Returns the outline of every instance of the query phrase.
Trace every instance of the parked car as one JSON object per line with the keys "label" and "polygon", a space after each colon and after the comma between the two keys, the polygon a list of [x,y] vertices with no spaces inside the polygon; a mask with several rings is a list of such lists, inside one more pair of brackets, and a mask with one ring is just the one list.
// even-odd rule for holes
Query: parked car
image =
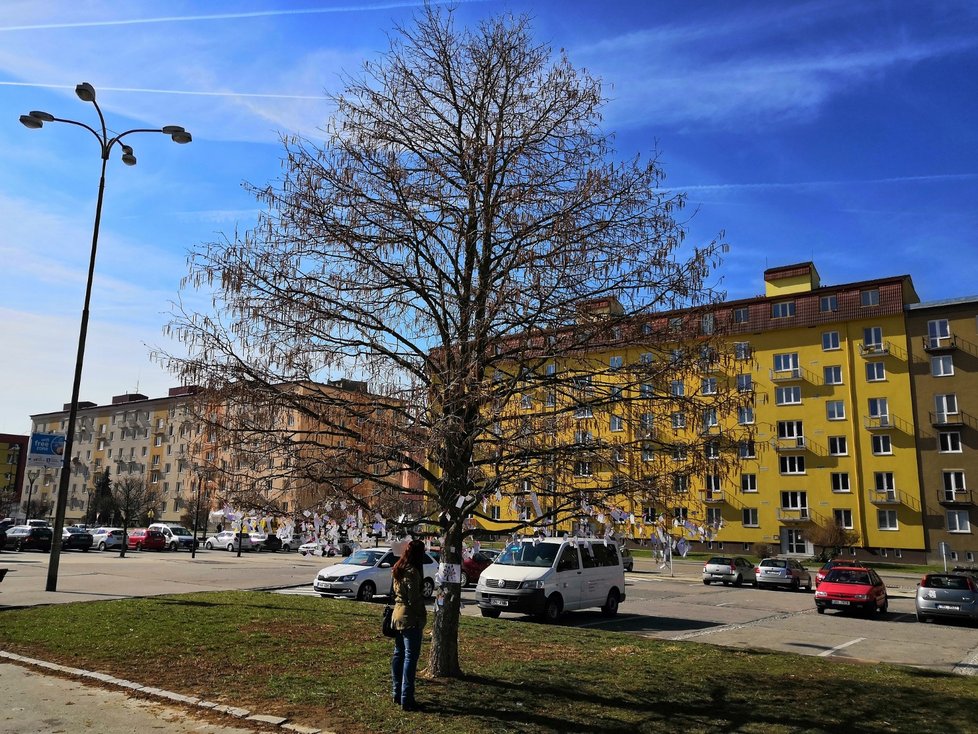
{"label": "parked car", "polygon": [[4,544],[4,548],[18,551],[37,550],[44,552],[49,552],[51,547],[53,533],[50,527],[34,527],[26,525],[11,526],[6,530]]}
{"label": "parked car", "polygon": [[787,586],[797,592],[803,585],[806,591],[812,591],[812,575],[796,559],[767,558],[762,560],[754,569],[758,589],[767,586]]}
{"label": "parked car", "polygon": [[251,533],[253,542],[258,540],[258,551],[264,551],[275,552],[282,549],[283,545],[282,541],[277,535],[258,533]]}
{"label": "parked car", "polygon": [[463,588],[472,583],[476,583],[485,569],[492,564],[493,558],[481,550],[474,553],[469,557],[464,559],[462,563],[460,582]]}
{"label": "parked car", "polygon": [[350,555],[355,551],[350,543],[342,542],[338,545],[333,544],[329,542],[318,540],[313,540],[299,546],[298,551],[303,556],[310,555],[334,557],[338,555],[346,557]]}
{"label": "parked car", "polygon": [[940,617],[966,619],[978,623],[978,581],[975,576],[969,573],[927,573],[918,584],[915,603],[916,618],[918,622],[925,622],[929,619]]}
{"label": "parked car", "polygon": [[[377,594],[390,595],[392,588],[391,569],[398,558],[390,547],[360,548],[341,563],[326,567],[319,571],[313,583],[314,590],[324,597],[352,597],[364,601],[371,601]],[[438,570],[437,564],[430,555],[425,554],[423,573],[423,595],[430,598],[434,592],[434,580]]]}
{"label": "parked car", "polygon": [[855,560],[837,559],[833,559],[828,561],[816,572],[814,580],[815,588],[818,588],[818,586],[825,577],[833,568],[841,566],[848,567],[856,567],[861,568],[865,567],[863,563]]}
{"label": "parked car", "polygon": [[827,607],[847,611],[855,610],[867,613],[886,613],[888,608],[888,596],[884,582],[874,570],[859,566],[836,566],[827,573],[815,593],[815,601],[817,612],[822,615]]}
{"label": "parked car", "polygon": [[702,574],[703,585],[709,585],[714,582],[720,582],[725,586],[731,584],[739,587],[746,581],[757,587],[757,581],[754,564],[742,557],[714,556],[705,563]]}
{"label": "parked car", "polygon": [[216,548],[223,548],[229,551],[237,551],[240,542],[242,551],[247,551],[258,550],[260,546],[258,542],[254,540],[251,534],[247,533],[241,533],[231,530],[226,530],[218,533],[205,541],[204,547],[209,550]]}
{"label": "parked car", "polygon": [[88,552],[93,545],[94,541],[92,534],[83,529],[71,526],[63,527],[61,550],[68,550],[73,549]]}
{"label": "parked car", "polygon": [[198,546],[198,541],[189,530],[179,524],[161,523],[153,523],[148,526],[148,529],[158,530],[163,534],[166,540],[168,550],[175,551],[179,549],[189,550],[194,549]]}
{"label": "parked car", "polygon": [[158,530],[146,528],[138,528],[129,531],[127,539],[127,548],[131,550],[154,550],[161,551],[166,549],[167,545],[165,536]]}
{"label": "parked car", "polygon": [[303,543],[302,538],[297,534],[290,534],[286,533],[276,535],[281,542],[281,550],[288,552],[298,550]]}
{"label": "parked car", "polygon": [[620,547],[620,553],[624,570],[625,572],[634,572],[634,558],[629,549],[625,547]]}
{"label": "parked car", "polygon": [[120,548],[123,541],[123,529],[112,527],[99,527],[92,533],[94,546],[100,551],[115,548]]}

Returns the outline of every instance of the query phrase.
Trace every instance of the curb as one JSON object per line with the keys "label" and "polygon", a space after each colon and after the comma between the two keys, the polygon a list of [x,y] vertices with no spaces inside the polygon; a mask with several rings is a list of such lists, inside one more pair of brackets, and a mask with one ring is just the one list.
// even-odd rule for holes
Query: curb
{"label": "curb", "polygon": [[122,692],[134,692],[169,703],[176,703],[212,712],[222,713],[234,718],[277,727],[285,731],[297,734],[338,734],[335,732],[289,722],[287,718],[265,714],[257,714],[242,708],[222,704],[137,683],[102,673],[75,668],[28,657],[6,651],[0,649],[0,659],[78,678],[83,681],[88,680],[122,689]]}

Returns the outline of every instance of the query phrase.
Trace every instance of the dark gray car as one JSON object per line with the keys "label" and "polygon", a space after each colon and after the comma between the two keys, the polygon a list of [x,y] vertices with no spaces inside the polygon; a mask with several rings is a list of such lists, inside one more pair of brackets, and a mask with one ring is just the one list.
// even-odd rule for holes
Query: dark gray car
{"label": "dark gray car", "polygon": [[918,585],[915,604],[917,622],[925,622],[929,619],[939,617],[967,619],[973,621],[978,621],[978,583],[972,575],[961,573],[931,573],[924,576]]}

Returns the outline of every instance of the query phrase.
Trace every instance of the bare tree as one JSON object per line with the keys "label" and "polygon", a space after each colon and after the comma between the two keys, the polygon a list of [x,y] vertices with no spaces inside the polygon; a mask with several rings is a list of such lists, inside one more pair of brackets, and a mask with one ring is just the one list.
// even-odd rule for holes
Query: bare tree
{"label": "bare tree", "polygon": [[128,530],[136,522],[145,518],[151,510],[157,512],[163,501],[162,492],[154,485],[147,483],[143,477],[129,477],[115,480],[111,486],[111,490],[115,505],[121,519],[123,531],[123,537],[120,549],[120,557],[124,557],[126,552]]}
{"label": "bare tree", "polygon": [[819,559],[824,561],[841,553],[843,548],[850,548],[859,543],[860,536],[857,532],[845,528],[840,524],[831,519],[827,519],[822,522],[812,524],[802,531],[802,537],[817,548],[821,549],[818,554]]}
{"label": "bare tree", "polygon": [[[428,7],[411,27],[399,27],[386,55],[346,82],[322,145],[287,139],[283,180],[253,190],[266,209],[254,231],[195,249],[185,287],[214,290],[212,313],[176,309],[169,330],[186,344],[190,358],[163,357],[185,382],[206,388],[200,410],[221,450],[233,453],[223,469],[238,475],[221,489],[247,503],[272,502],[279,488],[301,498],[301,507],[335,513],[339,502],[406,528],[424,519],[440,526],[444,562],[458,565],[471,516],[485,516],[488,505],[512,500],[516,528],[551,528],[627,498],[664,509],[695,473],[722,472],[736,460],[736,441],[717,426],[716,413],[748,399],[722,379],[709,390],[701,377],[723,367],[722,328],[710,309],[719,296],[706,285],[723,245],[686,245],[681,196],[664,190],[657,159],[614,162],[610,136],[599,128],[603,98],[599,81],[533,40],[526,18],[496,17],[473,29],[457,28],[451,12]],[[436,608],[429,674],[458,675],[459,587],[445,584]],[[594,427],[614,414],[628,425],[621,438],[605,436]],[[338,374],[371,382],[371,393],[327,380]],[[606,361],[617,349],[622,361]]]}

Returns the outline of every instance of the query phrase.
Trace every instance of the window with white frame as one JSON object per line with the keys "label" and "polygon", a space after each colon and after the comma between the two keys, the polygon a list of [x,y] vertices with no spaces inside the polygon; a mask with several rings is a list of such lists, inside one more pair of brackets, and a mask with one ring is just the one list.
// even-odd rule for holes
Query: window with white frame
{"label": "window with white frame", "polygon": [[574,471],[575,476],[580,477],[587,477],[592,476],[592,466],[590,461],[580,460],[575,462]]}
{"label": "window with white frame", "polygon": [[752,375],[748,373],[744,374],[738,374],[736,377],[736,384],[738,392],[744,393],[751,392],[753,388]]}
{"label": "window with white frame", "polygon": [[709,335],[714,333],[715,327],[715,319],[713,314],[704,314],[701,318],[701,330],[704,335]]}
{"label": "window with white frame", "polygon": [[844,529],[853,529],[853,517],[851,509],[841,508],[837,508],[833,510],[833,518],[836,525]]}
{"label": "window with white frame", "polygon": [[705,489],[710,493],[714,493],[722,491],[722,485],[721,476],[718,474],[707,474],[705,477]]}
{"label": "window with white frame", "polygon": [[720,458],[720,448],[718,442],[714,440],[705,442],[704,447],[704,457],[710,460],[716,460]]}
{"label": "window with white frame", "polygon": [[523,394],[521,397],[521,408],[525,410],[531,410],[533,407],[533,397],[529,394]]}
{"label": "window with white frame", "polygon": [[790,420],[786,421],[777,421],[777,437],[780,439],[792,439],[803,438],[804,434],[803,421],[797,420]]}
{"label": "window with white frame", "polygon": [[670,383],[670,395],[676,397],[680,397],[684,396],[684,382],[681,380],[672,380]]}
{"label": "window with white frame", "polygon": [[743,425],[749,425],[755,423],[754,409],[753,405],[738,406],[738,424]]}
{"label": "window with white frame", "polygon": [[781,474],[805,474],[805,456],[786,455],[779,457],[779,470]]}
{"label": "window with white frame", "polygon": [[837,350],[840,349],[840,337],[838,331],[828,331],[822,333],[822,347],[823,351]]}
{"label": "window with white frame", "polygon": [[639,415],[639,430],[642,435],[650,435],[654,427],[654,414],[650,412],[646,412]]}
{"label": "window with white frame", "polygon": [[610,415],[610,431],[615,432],[619,432],[624,430],[624,417],[616,415]]}
{"label": "window with white frame", "polygon": [[702,423],[704,428],[711,428],[718,425],[718,417],[716,408],[710,407],[702,409]]}
{"label": "window with white frame", "polygon": [[749,360],[751,357],[751,350],[749,342],[734,342],[734,355],[736,360]]}
{"label": "window with white frame", "polygon": [[779,302],[773,303],[771,307],[771,314],[772,318],[785,318],[795,316],[795,301],[783,301]]}
{"label": "window with white frame", "polygon": [[875,490],[880,493],[884,493],[891,496],[895,495],[895,485],[893,472],[874,472],[874,480]]}
{"label": "window with white frame", "polygon": [[829,454],[833,456],[844,456],[848,455],[847,444],[847,436],[830,436],[828,438]]}
{"label": "window with white frame", "polygon": [[819,307],[820,312],[834,312],[838,311],[838,304],[837,295],[831,293],[831,295],[820,296]]}
{"label": "window with white frame", "polygon": [[828,420],[845,420],[845,408],[844,401],[838,400],[833,400],[831,401],[826,401],[826,412]]}
{"label": "window with white frame", "polygon": [[831,488],[833,492],[847,493],[851,491],[850,488],[849,474],[846,472],[835,472],[830,474]]}
{"label": "window with white frame", "polygon": [[948,394],[941,394],[935,395],[935,411],[939,422],[944,422],[948,420],[948,416],[958,415],[958,405],[955,392]]}
{"label": "window with white frame", "polygon": [[609,389],[609,399],[612,401],[620,401],[623,397],[624,391],[622,386],[611,386]]}
{"label": "window with white frame", "polygon": [[942,476],[944,495],[946,499],[953,499],[954,493],[962,493],[966,491],[965,472],[960,470],[946,470],[942,472]]}
{"label": "window with white frame", "polygon": [[868,289],[860,291],[860,306],[875,306],[880,304],[880,294],[878,289]]}
{"label": "window with white frame", "polygon": [[643,462],[649,462],[655,460],[655,455],[654,446],[651,444],[643,444],[641,448],[641,458]]}
{"label": "window with white frame", "polygon": [[777,373],[782,373],[797,374],[799,370],[799,359],[797,351],[790,353],[776,353],[774,356],[774,371]]}
{"label": "window with white frame", "polygon": [[722,523],[722,517],[721,508],[717,507],[710,507],[706,509],[706,522],[708,525],[717,526]]}
{"label": "window with white frame", "polygon": [[545,392],[544,397],[544,405],[547,407],[551,407],[555,406],[556,402],[556,394],[553,390]]}
{"label": "window with white frame", "polygon": [[878,419],[881,424],[887,424],[889,416],[888,409],[888,398],[868,398],[868,405],[869,417]]}
{"label": "window with white frame", "polygon": [[624,357],[621,355],[614,355],[609,357],[609,368],[612,370],[618,370],[622,368],[624,363]]}
{"label": "window with white frame", "polygon": [[650,398],[654,397],[654,385],[651,383],[641,383],[639,389],[639,394],[641,398]]}
{"label": "window with white frame", "polygon": [[575,433],[575,443],[580,444],[589,444],[593,443],[593,433],[588,430],[576,430]]}
{"label": "window with white frame", "polygon": [[746,527],[759,527],[758,508],[748,508],[744,507],[742,511],[742,524]]}
{"label": "window with white frame", "polygon": [[749,307],[740,307],[733,310],[733,319],[734,323],[747,323],[749,320]]}
{"label": "window with white frame", "polygon": [[709,377],[707,378],[703,378],[701,382],[701,393],[704,395],[712,395],[717,394],[717,378],[713,377]]}
{"label": "window with white frame", "polygon": [[866,349],[877,349],[882,347],[883,341],[883,337],[882,328],[878,326],[868,327],[863,329],[864,335],[863,342]]}
{"label": "window with white frame", "polygon": [[947,531],[954,533],[971,533],[969,514],[968,510],[948,510],[946,513]]}
{"label": "window with white frame", "polygon": [[620,446],[616,446],[613,450],[613,458],[615,462],[620,463],[624,462],[626,459],[626,455],[624,447]]}
{"label": "window with white frame", "polygon": [[875,455],[892,455],[892,443],[890,435],[872,435],[872,453]]}
{"label": "window with white frame", "polygon": [[680,412],[674,412],[671,416],[671,424],[674,429],[680,429],[686,427],[686,418],[684,413]]}
{"label": "window with white frame", "polygon": [[931,357],[931,376],[938,377],[952,376],[954,373],[953,360],[951,355],[944,355],[940,356],[935,356]]}
{"label": "window with white frame", "polygon": [[689,481],[689,476],[684,474],[674,475],[673,480],[673,488],[676,493],[685,493],[688,491]]}
{"label": "window with white frame", "polygon": [[803,516],[807,515],[808,504],[806,491],[781,491],[781,509],[803,510]]}
{"label": "window with white frame", "polygon": [[673,460],[678,461],[686,461],[688,457],[688,450],[687,446],[680,444],[675,444],[672,449],[672,456]]}
{"label": "window with white frame", "polygon": [[800,386],[780,386],[775,388],[775,401],[776,405],[792,405],[801,404],[801,391]]}
{"label": "window with white frame", "polygon": [[580,419],[593,418],[593,408],[589,405],[579,405],[575,407],[574,416],[575,418]]}
{"label": "window with white frame", "polygon": [[927,325],[928,333],[928,346],[932,348],[936,348],[946,345],[950,340],[950,331],[949,322],[947,319],[929,320]]}
{"label": "window with white frame", "polygon": [[745,439],[738,442],[738,454],[740,458],[756,458],[756,450],[754,441]]}
{"label": "window with white frame", "polygon": [[741,491],[744,493],[757,493],[757,475],[753,473],[741,474]]}
{"label": "window with white frame", "polygon": [[640,364],[646,365],[654,363],[654,355],[650,352],[644,352],[640,354],[639,359]]}
{"label": "window with white frame", "polygon": [[842,371],[841,366],[834,365],[832,366],[825,366],[823,369],[824,384],[829,385],[839,385],[843,384]]}
{"label": "window with white frame", "polygon": [[939,432],[939,451],[942,453],[962,453],[961,433],[957,431]]}
{"label": "window with white frame", "polygon": [[879,509],[877,512],[878,530],[898,530],[899,528],[897,516],[897,511],[892,509]]}
{"label": "window with white frame", "polygon": [[869,382],[876,382],[883,381],[886,379],[884,362],[879,361],[866,362],[866,380]]}

